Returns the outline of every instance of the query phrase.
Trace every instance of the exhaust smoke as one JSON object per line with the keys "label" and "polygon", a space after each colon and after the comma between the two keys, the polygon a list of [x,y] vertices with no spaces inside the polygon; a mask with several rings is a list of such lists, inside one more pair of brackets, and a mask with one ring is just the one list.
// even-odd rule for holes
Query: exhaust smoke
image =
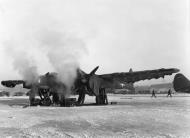
{"label": "exhaust smoke", "polygon": [[77,38],[73,36],[67,34],[67,35],[61,32],[56,31],[52,30],[53,31],[47,30],[49,31],[43,31],[39,37],[38,40],[40,41],[42,48],[45,52],[48,59],[50,63],[54,69],[59,75],[58,76],[58,80],[62,82],[66,85],[67,93],[67,94],[70,93],[70,90],[73,84],[77,74],[77,68],[79,68],[79,60],[81,57],[81,56],[85,54],[86,50],[84,42]]}
{"label": "exhaust smoke", "polygon": [[[23,80],[25,80],[28,84],[32,84],[33,83],[38,82],[38,80],[39,74],[44,74],[48,72],[49,72],[48,68],[41,73],[39,73],[39,69],[40,67],[44,65],[41,61],[40,57],[42,56],[46,58],[54,72],[58,72],[57,81],[64,83],[66,87],[66,91],[64,88],[64,90],[59,90],[59,94],[62,91],[63,91],[64,96],[69,95],[70,93],[71,87],[72,87],[77,74],[76,72],[79,67],[80,63],[79,64],[80,59],[87,51],[84,43],[82,40],[71,35],[65,34],[64,33],[53,30],[52,31],[48,30],[49,31],[45,30],[41,31],[36,31],[37,35],[35,35],[35,43],[31,42],[32,44],[36,44],[31,48],[30,46],[26,47],[22,46],[16,46],[17,42],[9,41],[9,43],[6,47],[6,53],[10,55],[11,56],[13,60],[13,64],[12,64],[15,70],[21,75]],[[35,55],[35,51],[38,51],[39,55]],[[27,45],[25,41],[23,41],[23,45]],[[36,64],[39,63],[40,61],[40,64]],[[22,45],[22,40],[21,43]]]}
{"label": "exhaust smoke", "polygon": [[22,76],[22,79],[26,81],[26,85],[30,85],[31,84],[36,83],[36,80],[37,82],[39,76],[35,62],[32,57],[29,57],[27,53],[25,52],[27,51],[22,51],[18,48],[20,47],[16,47],[15,44],[10,43],[6,43],[6,45],[5,50],[7,54],[11,56],[13,60],[12,64],[14,69]]}

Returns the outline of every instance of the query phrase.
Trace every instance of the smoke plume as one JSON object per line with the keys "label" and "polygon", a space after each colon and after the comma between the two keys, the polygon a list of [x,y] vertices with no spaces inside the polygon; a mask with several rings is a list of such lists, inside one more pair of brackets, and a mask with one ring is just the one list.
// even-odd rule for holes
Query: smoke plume
{"label": "smoke plume", "polygon": [[[35,32],[32,39],[28,39],[28,41],[24,41],[21,38],[21,42],[14,42],[14,45],[12,40],[7,43],[6,49],[6,53],[7,53],[12,57],[13,61],[13,66],[16,71],[20,74],[25,81],[29,84],[36,82],[39,76],[39,69],[44,65],[42,60],[41,62],[41,57],[45,57],[45,58],[49,63],[49,64],[53,70],[53,71],[58,73],[58,80],[56,81],[59,81],[65,84],[66,88],[66,92],[62,90],[64,94],[65,95],[69,95],[72,86],[76,77],[76,71],[78,67],[79,69],[80,62],[79,62],[81,58],[86,52],[86,50],[84,42],[80,39],[68,33],[59,32],[59,31],[44,29],[46,30],[40,30],[39,28],[39,30]],[[42,74],[44,74],[50,71],[48,67],[45,69],[47,70],[43,70]],[[25,47],[22,45],[26,45]]]}
{"label": "smoke plume", "polygon": [[27,84],[31,84],[37,81],[39,75],[37,69],[37,65],[36,67],[35,62],[32,57],[29,57],[27,53],[25,52],[27,51],[22,51],[18,48],[20,47],[16,47],[15,44],[11,43],[6,43],[6,49],[5,49],[7,54],[9,54],[13,59],[13,67],[17,72],[18,70],[18,72],[26,82]]}
{"label": "smoke plume", "polygon": [[40,34],[38,38],[39,41],[43,51],[45,52],[48,59],[50,63],[54,69],[59,75],[58,74],[58,79],[66,85],[68,93],[76,77],[76,71],[78,67],[79,69],[79,60],[81,57],[81,56],[85,54],[86,50],[84,42],[80,39],[73,36],[69,34],[65,34],[65,33],[53,30],[48,30],[38,33]]}
{"label": "smoke plume", "polygon": [[58,72],[58,81],[63,82],[66,86],[68,93],[76,77],[76,71],[80,64],[80,60],[83,55],[87,52],[85,45],[81,38],[78,38],[77,35],[84,38],[81,34],[82,31],[77,29],[71,25],[72,26],[68,25],[72,22],[67,18],[73,17],[69,15],[73,12],[64,12],[63,9],[64,4],[59,8],[60,4],[48,1],[35,2],[32,1],[28,2],[22,2],[22,6],[16,2],[13,10],[11,5],[9,8],[10,12],[7,12],[7,16],[5,16],[7,23],[5,31],[9,32],[5,38],[9,44],[6,44],[6,54],[9,54],[11,58],[15,72],[18,72],[22,78],[29,83],[35,83],[39,75],[43,75],[49,72]]}

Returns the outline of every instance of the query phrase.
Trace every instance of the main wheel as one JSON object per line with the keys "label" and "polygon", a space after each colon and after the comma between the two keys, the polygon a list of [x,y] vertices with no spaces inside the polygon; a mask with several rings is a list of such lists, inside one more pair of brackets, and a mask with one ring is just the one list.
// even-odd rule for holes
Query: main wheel
{"label": "main wheel", "polygon": [[99,95],[97,96],[96,97],[96,104],[99,105],[103,105],[104,104],[104,100],[103,96]]}
{"label": "main wheel", "polygon": [[78,102],[77,100],[78,105],[80,105],[84,104],[85,94],[83,93],[79,93]]}
{"label": "main wheel", "polygon": [[44,106],[50,106],[51,104],[52,103],[50,98],[45,98],[41,100],[41,105]]}

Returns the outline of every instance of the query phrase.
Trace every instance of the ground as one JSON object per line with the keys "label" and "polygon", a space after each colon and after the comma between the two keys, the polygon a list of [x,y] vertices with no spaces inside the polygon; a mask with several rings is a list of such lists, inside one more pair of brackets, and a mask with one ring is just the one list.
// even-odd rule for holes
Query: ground
{"label": "ground", "polygon": [[117,102],[117,104],[102,106],[97,106],[88,104],[95,102],[94,97],[86,97],[87,106],[73,107],[31,107],[23,108],[23,105],[28,103],[27,97],[7,98],[0,98],[0,137],[15,138],[44,138],[77,137],[114,137],[121,137],[130,138],[134,137],[139,138],[145,137],[168,138],[190,138],[190,95],[186,94],[176,94],[171,98],[167,98],[166,95],[160,95],[156,98],[151,98],[150,95],[124,95],[108,95],[109,102]]}

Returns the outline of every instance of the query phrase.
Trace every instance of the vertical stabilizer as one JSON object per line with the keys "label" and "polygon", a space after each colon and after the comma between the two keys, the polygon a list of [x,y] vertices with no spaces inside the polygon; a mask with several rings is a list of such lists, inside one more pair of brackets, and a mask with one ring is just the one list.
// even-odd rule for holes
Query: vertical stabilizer
{"label": "vertical stabilizer", "polygon": [[130,68],[129,73],[132,73],[133,72],[132,68]]}
{"label": "vertical stabilizer", "polygon": [[175,75],[173,83],[174,90],[178,92],[183,92],[190,93],[190,82],[183,74],[179,73]]}

